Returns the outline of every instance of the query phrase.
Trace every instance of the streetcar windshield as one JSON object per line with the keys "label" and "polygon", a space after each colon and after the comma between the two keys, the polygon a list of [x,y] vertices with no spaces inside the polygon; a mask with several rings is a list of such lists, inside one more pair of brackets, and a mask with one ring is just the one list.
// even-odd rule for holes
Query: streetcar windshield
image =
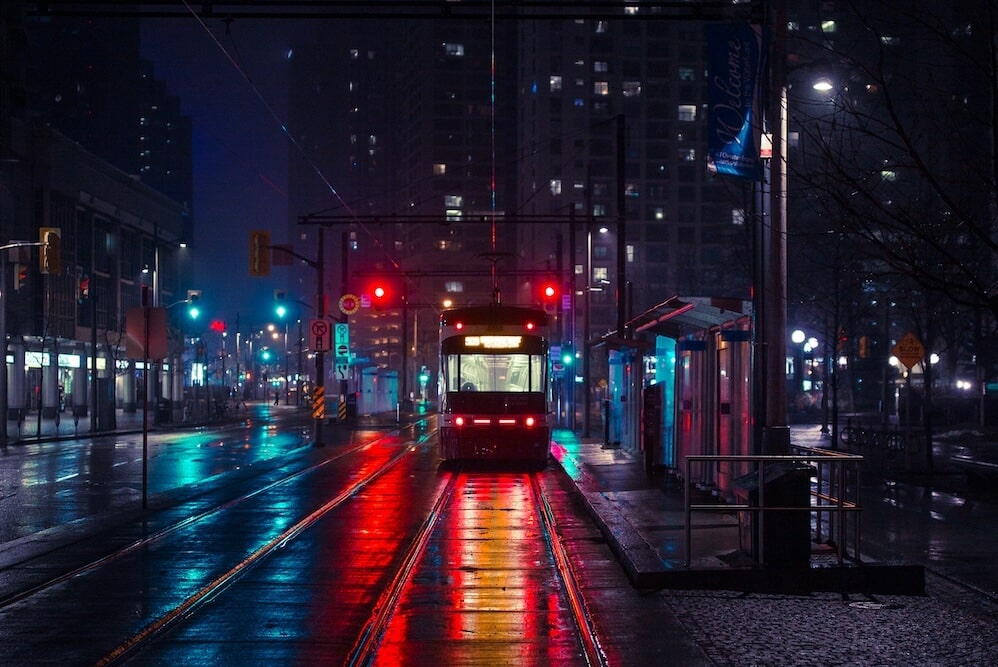
{"label": "streetcar windshield", "polygon": [[507,354],[477,354],[454,354],[446,355],[443,369],[445,377],[443,379],[446,391],[531,392],[539,392],[544,391],[545,356],[540,354],[511,353]]}

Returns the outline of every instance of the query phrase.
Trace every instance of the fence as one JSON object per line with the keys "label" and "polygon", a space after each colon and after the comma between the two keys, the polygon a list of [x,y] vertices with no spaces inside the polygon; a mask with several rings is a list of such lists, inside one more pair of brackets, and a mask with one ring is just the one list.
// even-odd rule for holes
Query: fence
{"label": "fence", "polygon": [[[859,502],[861,466],[864,457],[819,448],[792,446],[793,454],[785,456],[690,455],[685,458],[685,566],[690,567],[692,548],[692,513],[696,511],[713,512],[727,512],[736,511],[749,513],[758,527],[758,562],[766,563],[766,520],[785,513],[808,513],[814,542],[823,543],[826,538],[834,543],[838,562],[841,566],[846,558],[860,562],[861,507]],[[755,503],[748,493],[746,501],[722,504],[695,504],[691,502],[691,480],[695,479],[693,472],[696,465],[730,466],[735,471],[750,470],[738,479],[748,480],[757,492]],[[815,472],[809,485],[807,505],[767,505],[765,497],[767,485],[767,467],[798,465],[813,467]]]}

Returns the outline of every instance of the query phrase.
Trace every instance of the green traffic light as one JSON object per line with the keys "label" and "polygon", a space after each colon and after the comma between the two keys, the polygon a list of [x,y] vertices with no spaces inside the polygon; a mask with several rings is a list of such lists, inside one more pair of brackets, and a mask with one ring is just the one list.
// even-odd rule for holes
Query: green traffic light
{"label": "green traffic light", "polygon": [[287,312],[286,306],[282,305],[278,305],[276,308],[276,313],[279,318],[284,318]]}
{"label": "green traffic light", "polygon": [[270,358],[270,354],[269,350],[265,349],[261,351],[261,357],[263,361],[268,361]]}
{"label": "green traffic light", "polygon": [[191,306],[188,311],[189,315],[191,319],[197,319],[200,314],[200,309],[196,306]]}

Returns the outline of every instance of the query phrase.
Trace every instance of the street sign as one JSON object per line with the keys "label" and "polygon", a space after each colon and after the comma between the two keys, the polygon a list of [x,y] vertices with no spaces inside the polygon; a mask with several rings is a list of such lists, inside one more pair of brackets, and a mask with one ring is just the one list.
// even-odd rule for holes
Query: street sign
{"label": "street sign", "polygon": [[345,323],[336,323],[334,326],[334,348],[336,359],[336,364],[349,364],[349,325]]}
{"label": "street sign", "polygon": [[909,332],[898,341],[892,349],[894,356],[910,370],[913,366],[921,361],[925,355],[925,351],[923,345],[913,333]]}
{"label": "street sign", "polygon": [[341,312],[346,315],[352,315],[358,312],[360,308],[360,298],[353,294],[345,294],[339,299],[338,306]]}
{"label": "street sign", "polygon": [[331,339],[332,329],[328,321],[321,319],[311,319],[309,326],[310,339],[309,341],[310,347],[315,351],[321,351],[323,352],[332,350]]}

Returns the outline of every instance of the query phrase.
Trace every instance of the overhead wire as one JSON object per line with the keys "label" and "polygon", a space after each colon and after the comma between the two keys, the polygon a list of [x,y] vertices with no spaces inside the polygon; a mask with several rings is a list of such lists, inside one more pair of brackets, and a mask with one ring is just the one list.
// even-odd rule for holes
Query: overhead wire
{"label": "overhead wire", "polygon": [[[328,191],[340,204],[350,217],[374,242],[378,249],[384,252],[388,262],[397,270],[402,270],[396,259],[390,255],[379,238],[362,222],[357,217],[356,212],[348,201],[344,199],[316,163],[310,159],[305,150],[292,134],[287,124],[268,101],[241,64],[221,42],[203,19],[187,0],[182,0],[189,13],[201,27],[225,58],[244,80],[267,112],[276,123],[283,134]],[[231,21],[226,21],[226,33],[231,36]]]}

